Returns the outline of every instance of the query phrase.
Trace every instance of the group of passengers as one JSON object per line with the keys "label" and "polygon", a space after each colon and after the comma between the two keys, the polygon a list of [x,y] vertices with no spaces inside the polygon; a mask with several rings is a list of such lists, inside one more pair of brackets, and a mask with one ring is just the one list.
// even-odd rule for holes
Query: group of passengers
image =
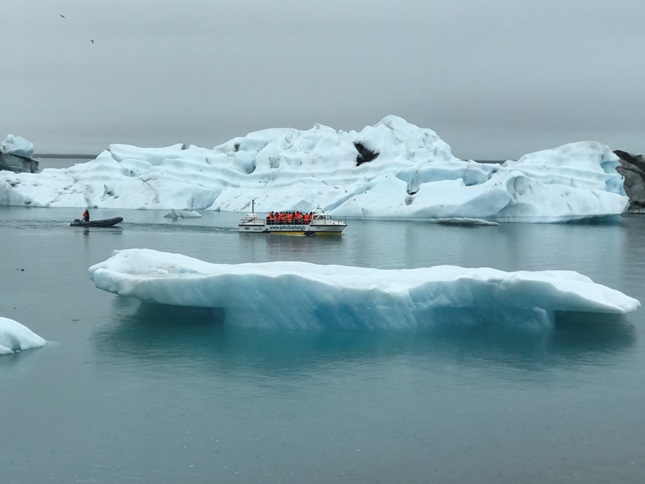
{"label": "group of passengers", "polygon": [[271,211],[267,217],[267,225],[282,224],[309,224],[313,216],[313,212],[303,213],[298,211],[290,212],[275,212]]}

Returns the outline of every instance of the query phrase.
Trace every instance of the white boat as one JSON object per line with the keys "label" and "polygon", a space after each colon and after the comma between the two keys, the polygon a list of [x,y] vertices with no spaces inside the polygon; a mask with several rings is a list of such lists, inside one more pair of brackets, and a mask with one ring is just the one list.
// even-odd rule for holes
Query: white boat
{"label": "white boat", "polygon": [[254,212],[245,215],[238,225],[238,231],[241,233],[267,233],[300,236],[329,235],[341,235],[346,226],[345,222],[332,219],[330,215],[320,211],[310,213],[307,218],[294,219],[291,221],[279,221],[269,217],[261,217]]}

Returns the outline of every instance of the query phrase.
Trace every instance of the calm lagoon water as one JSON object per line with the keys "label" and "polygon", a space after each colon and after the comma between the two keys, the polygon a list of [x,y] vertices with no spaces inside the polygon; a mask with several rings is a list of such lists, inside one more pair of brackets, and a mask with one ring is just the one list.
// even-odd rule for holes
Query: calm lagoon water
{"label": "calm lagoon water", "polygon": [[86,268],[109,257],[114,249],[141,247],[181,253],[207,261],[231,263],[294,260],[387,268],[403,268],[445,264],[513,270],[572,269],[645,302],[645,218],[631,215],[614,225],[545,225],[513,224],[496,227],[450,227],[424,223],[350,220],[344,236],[334,239],[239,234],[234,230],[240,215],[204,212],[201,219],[174,221],[163,217],[166,212],[93,210],[94,219],[123,215],[121,228],[85,230],[68,225],[82,210],[0,208],[0,316],[15,319],[51,342],[47,347],[0,357],[0,471],[3,482],[162,482],[166,483],[255,482],[641,482],[645,477],[645,377],[645,323],[642,309],[623,317],[569,315],[549,332],[497,327],[435,327],[425,331],[331,332],[299,332],[231,327],[214,311],[146,305],[95,289]]}

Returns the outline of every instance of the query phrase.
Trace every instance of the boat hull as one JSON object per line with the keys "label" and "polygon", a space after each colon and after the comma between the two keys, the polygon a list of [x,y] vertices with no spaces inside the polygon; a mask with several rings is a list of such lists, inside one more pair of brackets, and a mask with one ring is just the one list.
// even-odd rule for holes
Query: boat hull
{"label": "boat hull", "polygon": [[301,218],[291,222],[284,223],[273,220],[268,217],[259,217],[255,212],[248,214],[242,219],[238,225],[238,231],[241,233],[264,233],[297,236],[341,235],[346,226],[345,222],[332,219],[328,214],[321,212],[312,213],[311,221],[303,222]]}
{"label": "boat hull", "polygon": [[123,221],[123,217],[115,217],[115,218],[99,220],[92,220],[87,222],[82,220],[76,219],[70,223],[70,226],[91,227],[111,227]]}
{"label": "boat hull", "polygon": [[320,225],[316,226],[312,225],[297,224],[293,225],[285,224],[272,225],[246,224],[240,223],[237,230],[241,233],[264,233],[285,235],[298,236],[310,236],[341,235],[346,225],[342,224],[326,225]]}

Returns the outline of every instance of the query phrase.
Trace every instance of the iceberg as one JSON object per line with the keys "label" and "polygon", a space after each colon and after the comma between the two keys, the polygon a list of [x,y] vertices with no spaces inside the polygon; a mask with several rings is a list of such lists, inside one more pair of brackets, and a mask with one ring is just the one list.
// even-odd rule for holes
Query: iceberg
{"label": "iceberg", "polygon": [[0,317],[0,354],[10,354],[29,349],[45,346],[48,342],[30,330],[30,329],[18,322],[8,318]]}
{"label": "iceberg", "polygon": [[9,134],[6,138],[0,145],[0,153],[18,156],[26,158],[30,158],[33,156],[34,146],[32,142],[21,137]]}
{"label": "iceberg", "polygon": [[577,272],[555,270],[506,272],[489,268],[468,268],[449,266],[394,270],[282,261],[265,263],[213,264],[179,254],[166,253],[148,249],[115,250],[110,258],[89,268],[89,275],[97,288],[119,295],[167,305],[223,309],[225,323],[236,326],[295,329],[413,329],[438,324],[507,324],[543,328],[554,327],[557,312],[581,312],[623,314],[638,309],[640,302],[618,291],[596,283]]}
{"label": "iceberg", "polygon": [[175,219],[196,218],[200,218],[202,217],[200,213],[192,210],[180,210],[170,209],[172,210],[163,217],[168,218]]}
{"label": "iceberg", "polygon": [[18,173],[38,173],[39,162],[30,158],[33,156],[33,143],[21,137],[9,134],[5,140],[0,144],[0,173],[7,171]]}
{"label": "iceberg", "polygon": [[0,173],[0,204],[13,206],[160,209],[182,211],[213,210],[235,212],[250,211],[253,203],[257,211],[266,213],[277,210],[311,212],[319,208],[334,216],[350,218],[439,219],[477,219],[501,222],[562,222],[620,216],[630,203],[623,186],[623,177],[616,171],[620,160],[607,145],[592,141],[578,142],[525,155],[516,161],[509,160],[500,164],[460,160],[452,155],[450,146],[430,129],[420,128],[396,116],[387,116],[378,123],[358,131],[342,132],[319,124],[305,131],[288,128],[273,128],[247,134],[210,149],[178,144],[163,148],[144,148],[120,144],[111,145],[95,159],[63,169],[46,169],[38,174]]}

